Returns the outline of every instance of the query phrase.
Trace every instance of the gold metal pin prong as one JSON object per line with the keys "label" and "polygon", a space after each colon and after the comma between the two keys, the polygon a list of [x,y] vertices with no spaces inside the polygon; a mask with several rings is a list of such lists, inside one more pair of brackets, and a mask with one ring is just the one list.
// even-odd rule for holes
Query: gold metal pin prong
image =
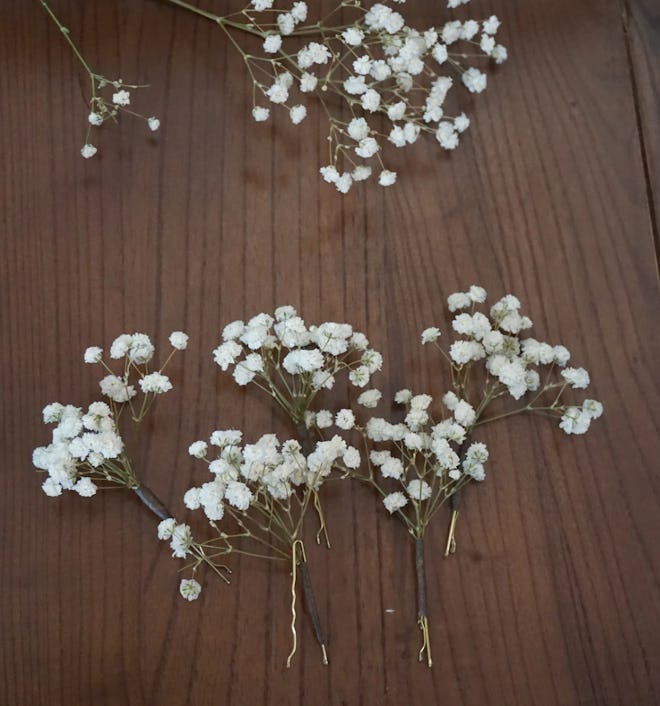
{"label": "gold metal pin prong", "polygon": [[420,663],[423,660],[425,653],[426,655],[428,667],[432,667],[432,661],[430,639],[428,619],[427,616],[421,616],[418,620],[418,625],[422,634],[422,645],[418,655]]}
{"label": "gold metal pin prong", "polygon": [[456,525],[459,513],[459,510],[453,510],[452,512],[448,536],[444,556],[446,557],[456,552],[456,548],[455,533]]}

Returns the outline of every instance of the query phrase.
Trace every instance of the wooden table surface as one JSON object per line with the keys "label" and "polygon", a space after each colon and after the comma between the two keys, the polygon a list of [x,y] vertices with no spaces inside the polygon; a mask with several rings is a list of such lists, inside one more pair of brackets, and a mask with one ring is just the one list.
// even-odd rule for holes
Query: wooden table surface
{"label": "wooden table surface", "polygon": [[[658,473],[658,297],[656,255],[660,206],[660,9],[654,0],[474,0],[471,15],[498,14],[511,60],[492,73],[488,91],[477,99],[463,98],[474,122],[459,149],[449,155],[427,142],[390,155],[400,182],[389,191],[367,182],[343,197],[317,177],[326,149],[324,119],[316,108],[298,129],[281,116],[262,126],[250,120],[251,92],[240,58],[212,24],[156,1],[54,0],[52,4],[100,71],[151,84],[136,98],[142,111],[159,115],[164,127],[153,136],[131,119],[99,133],[100,154],[86,162],[78,154],[85,133],[84,77],[37,2],[5,0],[0,25],[0,155],[2,159],[0,350],[3,472],[0,499],[0,704],[9,706],[271,704],[530,706],[650,706],[660,703],[660,477]],[[178,566],[155,536],[155,521],[128,491],[106,492],[88,501],[73,495],[47,499],[31,464],[31,449],[48,441],[40,410],[50,400],[87,404],[95,398],[97,373],[80,360],[86,345],[106,345],[122,331],[144,330],[162,345],[173,328],[189,332],[192,344],[170,369],[177,389],[162,399],[140,435],[128,439],[141,475],[183,517],[182,492],[202,478],[186,447],[215,428],[239,426],[251,437],[286,427],[272,409],[222,375],[209,356],[224,323],[291,302],[309,321],[346,320],[365,332],[386,360],[379,383],[387,396],[404,385],[441,394],[448,371],[418,342],[420,329],[435,323],[447,329],[445,297],[475,282],[495,296],[518,294],[539,338],[565,343],[593,378],[590,395],[604,401],[606,412],[586,436],[572,438],[540,418],[517,418],[484,433],[492,456],[488,481],[466,497],[455,557],[442,559],[447,522],[441,518],[429,534],[428,576],[434,668],[418,663],[412,545],[367,489],[346,482],[335,487],[327,512],[334,548],[309,548],[322,619],[329,631],[330,665],[323,667],[310,628],[301,621],[298,653],[290,670],[284,667],[289,646],[288,579],[285,567],[236,558],[231,587],[206,576],[201,600],[188,604],[178,597]],[[403,9],[411,24],[422,26],[445,14],[443,4],[411,0]]]}

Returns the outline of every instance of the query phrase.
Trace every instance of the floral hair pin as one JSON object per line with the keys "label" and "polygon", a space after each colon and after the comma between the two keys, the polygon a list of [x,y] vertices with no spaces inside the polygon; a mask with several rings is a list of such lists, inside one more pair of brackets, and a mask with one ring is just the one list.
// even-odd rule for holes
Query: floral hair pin
{"label": "floral hair pin", "polygon": [[[429,394],[415,394],[406,389],[397,392],[393,402],[406,408],[404,420],[394,423],[375,415],[359,426],[350,410],[339,411],[336,420],[337,427],[349,430],[354,428],[362,434],[367,452],[366,465],[348,471],[348,475],[372,486],[379,494],[387,511],[402,521],[414,541],[418,604],[418,624],[423,637],[419,657],[432,666],[425,569],[424,536],[429,523],[445,503],[449,503],[452,511],[449,534],[445,554],[455,551],[455,532],[461,495],[471,481],[483,482],[489,453],[485,444],[473,439],[480,427],[518,414],[529,413],[558,419],[560,428],[567,434],[583,434],[604,411],[601,403],[589,398],[578,404],[565,402],[568,391],[586,389],[590,380],[585,369],[566,367],[571,353],[563,346],[543,343],[522,334],[532,326],[532,321],[519,313],[520,301],[509,294],[494,304],[487,315],[476,309],[486,301],[486,291],[474,285],[468,292],[452,294],[448,299],[449,310],[456,313],[451,326],[460,337],[451,342],[446,350],[439,344],[440,330],[434,326],[423,331],[420,341],[436,345],[449,365],[453,387],[441,399],[446,412],[434,417],[432,413],[433,399]],[[360,401],[365,407],[374,407],[382,395],[374,390]],[[514,404],[500,407],[513,399]]]}

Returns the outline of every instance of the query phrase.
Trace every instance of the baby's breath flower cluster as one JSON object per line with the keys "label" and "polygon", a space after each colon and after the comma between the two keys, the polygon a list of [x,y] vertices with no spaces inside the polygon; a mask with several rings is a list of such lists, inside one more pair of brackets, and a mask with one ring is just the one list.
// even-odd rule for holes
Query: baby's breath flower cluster
{"label": "baby's breath flower cluster", "polygon": [[87,348],[84,354],[84,362],[90,364],[100,364],[107,373],[99,383],[102,394],[110,399],[110,404],[121,413],[125,406],[129,409],[132,419],[137,422],[141,421],[156,397],[172,389],[171,381],[163,372],[175,352],[187,348],[188,337],[185,333],[177,331],[171,334],[169,339],[172,349],[162,366],[157,371],[152,371],[150,365],[156,350],[148,335],[142,333],[122,334],[113,341],[109,350],[109,359],[119,360],[123,363],[119,371],[111,369],[110,364],[104,358],[102,349],[95,346]]}
{"label": "baby's breath flower cluster", "polygon": [[[172,4],[215,22],[242,56],[254,88],[252,116],[256,122],[268,121],[272,106],[284,109],[293,125],[298,125],[308,116],[307,97],[313,94],[319,100],[328,119],[328,163],[319,168],[322,178],[346,194],[354,183],[368,179],[376,172],[380,186],[394,185],[398,174],[387,167],[381,153],[386,145],[401,148],[414,144],[423,133],[433,136],[443,150],[454,150],[471,122],[464,112],[448,106],[447,96],[458,82],[470,93],[481,93],[487,87],[487,76],[477,65],[485,60],[500,64],[507,60],[507,50],[495,40],[500,23],[496,15],[479,21],[450,19],[422,30],[408,26],[403,15],[385,2],[344,0],[324,16],[311,17],[306,1],[277,6],[273,0],[252,0],[240,11],[223,17],[181,0],[167,0]],[[110,81],[92,71],[46,3],[41,2],[62,31],[91,80],[89,125],[96,126],[117,118],[119,112],[130,112],[130,87],[118,80]],[[259,53],[248,53],[240,42],[246,34],[257,36],[262,44]],[[81,152],[86,159],[96,153],[96,148],[87,141]],[[153,117],[146,120],[151,131],[159,128],[159,121]],[[452,9],[470,0],[449,0],[446,7]],[[107,87],[114,91],[109,99],[100,92]],[[406,0],[392,0],[400,6]]]}
{"label": "baby's breath flower cluster", "polygon": [[[398,174],[385,166],[381,153],[385,143],[400,148],[414,144],[423,132],[432,135],[443,149],[452,150],[458,147],[460,136],[470,125],[469,118],[462,112],[452,114],[446,107],[447,95],[457,79],[470,93],[481,93],[487,86],[487,75],[475,66],[466,66],[467,62],[482,57],[502,64],[507,58],[507,50],[494,39],[500,24],[495,15],[483,21],[451,20],[422,31],[407,26],[404,16],[385,3],[364,4],[358,0],[346,0],[326,16],[312,24],[306,24],[308,11],[306,2],[295,2],[290,10],[275,9],[272,2],[253,0],[243,13],[251,26],[263,35],[263,56],[242,53],[255,87],[253,117],[258,123],[268,119],[270,110],[263,102],[286,108],[294,125],[300,123],[307,114],[307,107],[299,101],[312,92],[320,99],[329,122],[329,162],[319,170],[324,179],[342,193],[348,192],[354,182],[368,179],[376,166],[379,185],[389,186],[395,183]],[[334,22],[334,15],[340,9],[354,11],[354,19],[348,24]],[[291,47],[293,39],[315,32],[320,36],[297,49]],[[448,8],[456,7],[456,2],[450,0]],[[344,117],[347,107],[351,117]]]}
{"label": "baby's breath flower cluster", "polygon": [[[429,409],[433,401],[431,396],[426,394],[413,395],[410,390],[404,389],[395,394],[395,403],[404,405],[406,409],[405,421],[394,424],[380,417],[370,417],[363,431],[370,446],[384,443],[392,448],[373,448],[369,454],[368,479],[383,496],[383,503],[390,514],[397,512],[414,537],[422,537],[428,523],[444,501],[470,479],[481,481],[485,478],[484,464],[489,456],[486,447],[483,443],[473,443],[462,453],[467,438],[466,419],[459,413],[435,423]],[[385,489],[394,486],[390,493]]]}
{"label": "baby's breath flower cluster", "polygon": [[[33,465],[49,474],[42,487],[45,493],[52,497],[59,496],[63,490],[72,490],[84,497],[92,497],[99,488],[119,485],[138,490],[139,485],[119,432],[118,423],[124,409],[129,407],[133,421],[140,421],[145,415],[155,396],[172,389],[171,381],[161,371],[149,373],[148,366],[155,349],[148,336],[137,333],[132,335],[124,334],[115,339],[110,348],[110,358],[123,358],[124,364],[121,375],[114,374],[103,360],[103,350],[98,347],[88,347],[83,356],[85,364],[101,363],[109,374],[100,381],[101,393],[109,398],[109,403],[98,401],[91,403],[85,413],[82,408],[57,402],[47,405],[43,411],[43,421],[48,424],[55,424],[52,434],[52,442],[46,447],[38,447],[33,453]],[[174,349],[184,350],[187,345],[187,335],[181,332],[174,332],[169,339]],[[142,394],[138,397],[135,381]]]}
{"label": "baby's breath flower cluster", "polygon": [[99,486],[115,484],[131,487],[137,484],[129,461],[124,452],[124,443],[118,432],[116,418],[106,402],[93,402],[85,412],[79,407],[54,403],[47,405],[43,411],[43,421],[48,424],[55,424],[52,434],[52,441],[48,446],[35,449],[33,453],[33,463],[36,468],[47,472],[48,476],[42,487],[47,496],[57,497],[65,490],[72,490],[84,498],[95,495]]}
{"label": "baby's breath flower cluster", "polygon": [[[110,402],[97,401],[90,404],[86,412],[75,406],[52,403],[43,408],[44,423],[55,424],[50,445],[33,450],[33,465],[49,475],[41,487],[49,497],[60,496],[64,490],[71,490],[84,497],[91,497],[100,489],[120,486],[131,489],[146,507],[161,520],[158,529],[159,539],[169,539],[174,557],[190,558],[193,572],[204,562],[226,582],[229,569],[206,556],[203,546],[194,540],[189,526],[177,523],[157,496],[137,478],[119,431],[119,420],[126,409],[135,423],[142,420],[156,397],[172,389],[172,383],[163,371],[174,353],[187,349],[188,335],[176,330],[168,337],[172,350],[159,370],[150,372],[150,365],[155,353],[155,348],[149,337],[144,333],[122,334],[113,341],[109,350],[109,359],[124,361],[120,373],[113,372],[104,358],[102,348],[93,345],[85,350],[83,359],[86,364],[101,364],[108,374],[100,382],[101,392]],[[187,601],[196,598],[202,588],[194,578],[181,580],[180,593]]]}
{"label": "baby's breath flower cluster", "polygon": [[[436,328],[426,329],[422,334],[422,343],[432,343],[438,347],[451,365],[453,390],[445,396],[444,403],[456,416],[457,410],[464,417],[470,429],[481,424],[525,412],[557,418],[561,429],[568,434],[584,434],[593,420],[601,416],[604,406],[599,402],[587,398],[578,404],[566,401],[565,396],[572,390],[581,390],[588,387],[591,378],[584,368],[567,367],[571,354],[565,346],[541,342],[532,337],[526,337],[522,334],[532,327],[532,320],[520,313],[521,302],[510,293],[491,305],[488,315],[476,309],[478,305],[486,302],[486,291],[474,285],[468,292],[454,293],[448,299],[449,311],[456,313],[451,326],[460,337],[450,343],[446,351],[439,345],[440,331]],[[489,416],[491,406],[498,398],[527,399],[527,404]]]}
{"label": "baby's breath flower cluster", "polygon": [[292,306],[281,306],[273,314],[259,313],[247,322],[235,321],[227,325],[222,332],[222,342],[213,352],[215,362],[225,371],[234,365],[233,378],[240,385],[254,384],[271,396],[287,412],[294,424],[310,428],[321,425],[329,413],[314,413],[314,404],[320,390],[333,388],[337,374],[346,373],[351,384],[359,389],[368,385],[372,375],[382,367],[382,354],[369,348],[368,339],[361,333],[354,331],[350,324],[326,322],[308,327]]}

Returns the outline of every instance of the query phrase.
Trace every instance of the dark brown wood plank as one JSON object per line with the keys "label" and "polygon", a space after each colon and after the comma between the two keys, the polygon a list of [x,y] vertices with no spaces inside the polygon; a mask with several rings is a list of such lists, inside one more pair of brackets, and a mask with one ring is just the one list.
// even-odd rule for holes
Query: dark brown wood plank
{"label": "dark brown wood plank", "polygon": [[660,10],[656,4],[650,0],[630,0],[624,6],[624,27],[627,34],[632,77],[635,92],[640,139],[650,206],[650,215],[658,249],[658,214],[660,210],[660,139],[659,134],[660,118]]}
{"label": "dark brown wood plank", "polygon": [[[460,149],[448,156],[426,143],[394,156],[401,183],[387,192],[369,183],[342,198],[317,178],[325,149],[325,123],[317,110],[296,130],[281,115],[264,127],[250,121],[251,98],[242,63],[212,24],[155,3],[61,0],[56,9],[78,33],[86,56],[106,71],[151,84],[139,97],[140,107],[163,118],[163,131],[150,137],[141,124],[128,121],[102,134],[98,158],[84,163],[77,154],[85,131],[81,79],[63,43],[36,3],[7,3],[0,26],[2,245],[0,265],[0,356],[4,469],[0,499],[0,591],[0,702],[19,705],[100,704],[372,704],[439,703],[464,706],[653,705],[660,701],[660,618],[658,386],[657,284],[648,193],[649,175],[657,174],[657,91],[650,3],[631,3],[635,86],[617,0],[474,2],[474,13],[500,15],[512,59],[493,74],[489,91],[471,104],[473,125]],[[286,567],[233,559],[234,583],[227,588],[208,575],[200,602],[185,605],[177,596],[178,568],[155,538],[155,522],[132,498],[112,492],[87,503],[77,498],[47,499],[30,464],[31,449],[47,439],[39,411],[50,399],[87,403],[95,395],[96,374],[80,361],[87,344],[104,345],[123,330],[146,330],[162,345],[171,329],[189,332],[192,346],[171,369],[178,390],[160,401],[144,435],[127,439],[146,480],[172,508],[200,474],[185,452],[189,443],[219,426],[243,426],[250,437],[287,427],[262,400],[238,390],[209,357],[223,323],[286,303],[297,305],[308,320],[348,320],[366,333],[386,359],[385,395],[405,386],[442,393],[448,380],[439,360],[417,344],[420,329],[435,323],[446,328],[445,296],[476,281],[496,296],[511,291],[521,297],[540,338],[565,343],[592,374],[594,396],[604,401],[607,413],[585,438],[568,439],[556,427],[525,418],[486,431],[493,461],[488,482],[466,495],[455,558],[441,560],[446,526],[438,521],[428,541],[429,596],[435,660],[433,671],[417,663],[412,543],[363,487],[335,486],[326,512],[334,548],[310,547],[310,562],[330,643],[331,663],[323,668],[309,627],[299,623],[299,653],[290,671],[283,666],[289,647],[289,587]],[[434,21],[435,7],[411,0],[404,8],[420,27]]]}

